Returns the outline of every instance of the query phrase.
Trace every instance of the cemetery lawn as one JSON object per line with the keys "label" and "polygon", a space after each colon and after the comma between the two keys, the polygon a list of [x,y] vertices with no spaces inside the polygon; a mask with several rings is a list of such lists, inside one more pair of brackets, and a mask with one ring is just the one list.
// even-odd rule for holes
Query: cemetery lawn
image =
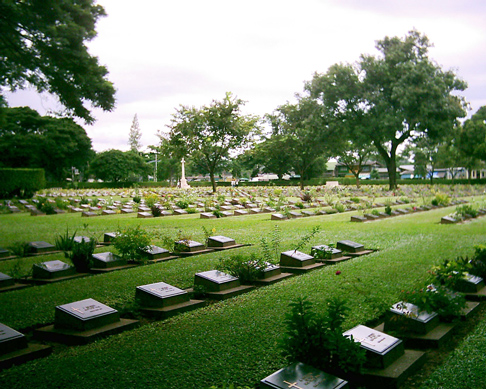
{"label": "cemetery lawn", "polygon": [[[101,238],[104,232],[112,232],[130,225],[173,236],[180,230],[194,240],[204,242],[202,227],[216,230],[215,234],[234,238],[237,243],[252,243],[251,247],[201,255],[43,286],[38,286],[0,294],[0,322],[21,331],[28,331],[54,322],[54,306],[88,298],[92,298],[121,311],[123,317],[139,318],[134,300],[136,286],[162,281],[180,288],[192,287],[195,272],[215,269],[220,258],[231,255],[259,252],[259,239],[263,236],[270,237],[276,226],[280,229],[281,243],[280,252],[293,249],[301,237],[309,233],[314,226],[320,226],[322,231],[300,250],[309,254],[312,245],[335,243],[346,239],[362,243],[376,252],[255,290],[247,294],[163,321],[153,322],[143,319],[139,328],[80,347],[56,347],[52,356],[8,369],[0,373],[0,381],[5,388],[100,387],[122,387],[205,388],[227,382],[254,387],[263,378],[287,364],[280,354],[278,344],[284,330],[283,322],[290,300],[306,295],[320,309],[326,309],[326,299],[335,296],[346,297],[350,312],[345,329],[359,324],[376,323],[386,310],[397,301],[402,290],[408,290],[424,285],[431,267],[444,259],[472,255],[475,245],[486,244],[486,216],[458,225],[440,225],[440,218],[454,211],[454,206],[367,223],[350,223],[350,217],[358,212],[302,218],[278,222],[271,221],[268,214],[205,220],[193,215],[147,219],[137,219],[135,214],[90,218],[81,218],[79,214],[68,214],[34,217],[24,214],[0,215],[0,247],[6,247],[16,241],[46,241],[53,244],[56,236],[68,230]],[[452,359],[432,375],[424,387],[477,387],[477,379],[485,375],[486,323],[481,323]],[[28,271],[34,263],[58,259],[69,262],[60,254],[0,261],[0,272],[10,274],[15,266],[21,272]],[[99,252],[115,250],[112,246],[95,250]],[[468,360],[477,361],[466,366]]]}

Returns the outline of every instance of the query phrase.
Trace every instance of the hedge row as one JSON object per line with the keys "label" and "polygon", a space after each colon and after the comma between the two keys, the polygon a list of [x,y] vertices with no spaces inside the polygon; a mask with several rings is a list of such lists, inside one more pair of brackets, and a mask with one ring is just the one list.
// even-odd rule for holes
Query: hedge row
{"label": "hedge row", "polygon": [[44,169],[32,169],[10,168],[0,168],[0,198],[9,199],[14,197],[25,198],[31,198],[35,193],[37,191],[44,188],[46,184]]}
{"label": "hedge row", "polygon": [[[169,183],[165,181],[159,182],[148,182],[81,182],[76,184],[59,182],[47,182],[47,188],[99,189],[110,188],[132,188],[136,186],[142,188],[169,187]],[[357,184],[355,178],[341,177],[328,177],[326,178],[316,178],[304,181],[305,186],[325,185],[327,181],[337,181],[341,185],[347,185],[352,186]],[[272,180],[270,181],[246,182],[239,181],[239,187],[250,186],[300,186],[300,180]],[[457,179],[453,180],[445,179],[434,179],[432,184],[437,185],[452,185],[459,184],[486,185],[486,178],[481,179]],[[401,179],[397,181],[397,185],[431,185],[430,180],[416,179]],[[360,185],[388,185],[389,181],[385,179],[379,180],[360,180]],[[211,187],[211,182],[207,181],[192,181],[188,183],[192,187]],[[231,182],[224,181],[217,182],[217,187],[227,187],[231,186]]]}

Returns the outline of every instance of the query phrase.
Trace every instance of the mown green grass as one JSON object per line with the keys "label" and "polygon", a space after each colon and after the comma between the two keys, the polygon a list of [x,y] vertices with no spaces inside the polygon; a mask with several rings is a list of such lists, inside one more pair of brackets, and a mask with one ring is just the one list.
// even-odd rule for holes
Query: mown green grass
{"label": "mown green grass", "polygon": [[[299,296],[307,296],[320,309],[325,309],[325,300],[335,295],[347,298],[351,310],[345,328],[377,319],[397,299],[402,289],[409,289],[425,281],[428,269],[438,261],[460,255],[471,255],[475,244],[485,243],[486,217],[461,225],[439,225],[440,218],[450,213],[453,207],[361,224],[349,222],[351,213],[296,219],[277,223],[269,220],[269,214],[209,220],[202,220],[196,215],[155,219],[136,219],[134,215],[112,216],[89,219],[74,215],[60,215],[38,218],[21,215],[1,216],[1,230],[13,219],[9,234],[23,239],[52,241],[56,233],[48,230],[53,228],[58,233],[89,222],[89,230],[99,233],[115,230],[118,225],[140,225],[148,229],[165,229],[173,233],[178,229],[191,234],[195,240],[203,240],[201,226],[216,228],[217,233],[235,238],[240,243],[257,243],[261,236],[268,236],[277,224],[281,230],[282,251],[292,248],[302,236],[318,224],[322,230],[302,251],[309,252],[312,245],[348,239],[364,243],[366,247],[379,248],[377,252],[257,290],[229,301],[215,304],[162,322],[157,322],[86,346],[66,348],[50,357],[7,370],[0,374],[0,382],[9,388],[26,387],[135,387],[202,388],[225,382],[254,386],[262,378],[285,365],[278,348],[278,342],[284,330],[283,321],[289,302]],[[214,268],[221,256],[259,250],[256,245],[248,248],[193,257],[55,284],[0,294],[0,322],[18,329],[39,326],[54,321],[54,306],[90,297],[117,308],[131,309],[136,286],[161,280],[182,288],[192,285],[194,273]],[[0,271],[8,270],[9,261],[0,262]],[[50,260],[55,256],[44,256],[35,259]],[[24,259],[26,268],[32,259]]]}

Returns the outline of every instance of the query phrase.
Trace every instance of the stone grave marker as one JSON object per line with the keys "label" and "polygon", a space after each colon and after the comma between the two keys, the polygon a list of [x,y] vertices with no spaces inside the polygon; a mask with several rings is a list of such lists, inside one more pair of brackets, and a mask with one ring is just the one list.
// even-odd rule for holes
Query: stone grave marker
{"label": "stone grave marker", "polygon": [[353,340],[360,343],[361,347],[366,350],[367,361],[364,365],[371,368],[379,368],[383,369],[387,367],[403,354],[404,354],[404,346],[403,341],[399,339],[374,329],[361,325],[359,325],[343,333],[343,335],[348,337],[352,336]]}
{"label": "stone grave marker", "polygon": [[180,240],[175,242],[175,250],[176,252],[185,253],[190,253],[199,252],[205,250],[205,246],[201,243],[191,240]]}
{"label": "stone grave marker", "polygon": [[36,241],[32,242],[28,243],[30,253],[37,254],[41,254],[55,251],[55,246],[49,243],[42,241]]}
{"label": "stone grave marker", "polygon": [[284,389],[288,389],[292,388],[297,389],[343,389],[349,387],[348,382],[310,366],[299,362],[297,362],[285,368],[281,369],[265,378],[260,381],[260,388]]}
{"label": "stone grave marker", "polygon": [[20,349],[27,348],[28,345],[26,337],[21,333],[1,323],[0,324],[0,355],[4,355]]}
{"label": "stone grave marker", "polygon": [[151,212],[138,212],[137,217],[138,218],[152,218],[153,216]]}
{"label": "stone grave marker", "polygon": [[302,274],[312,270],[317,269],[325,265],[322,263],[316,263],[314,257],[296,250],[289,250],[281,253],[280,260],[280,267],[282,271],[297,274]]}
{"label": "stone grave marker", "polygon": [[148,257],[149,261],[153,261],[156,262],[160,261],[173,259],[177,258],[176,256],[172,256],[168,250],[164,248],[153,245],[152,244],[146,252],[145,250],[145,253]]}
{"label": "stone grave marker", "polygon": [[302,267],[316,263],[313,256],[297,251],[291,250],[281,253],[280,261],[280,265],[283,266]]}
{"label": "stone grave marker", "polygon": [[457,282],[456,281],[455,289],[460,292],[465,293],[471,293],[473,294],[478,292],[483,289],[485,285],[483,281],[483,278],[466,273],[465,277]]}
{"label": "stone grave marker", "polygon": [[120,321],[120,316],[118,311],[95,300],[90,298],[83,300],[58,306],[55,309],[55,328],[60,329],[67,329],[81,331],[85,331],[104,326],[113,323]]}
{"label": "stone grave marker", "polygon": [[208,239],[207,244],[208,242],[208,247],[213,248],[225,248],[235,246],[236,244],[235,240],[231,238],[223,236],[209,236]]}
{"label": "stone grave marker", "polygon": [[204,271],[206,272],[197,273],[195,276],[195,285],[199,285],[204,287],[207,291],[212,292],[219,292],[241,286],[238,278],[217,270]]}
{"label": "stone grave marker", "polygon": [[99,216],[98,213],[90,211],[84,211],[86,212],[82,212],[82,217],[94,217]]}
{"label": "stone grave marker", "polygon": [[15,284],[15,282],[13,278],[6,274],[2,273],[0,273],[0,288],[4,288],[14,286]]}
{"label": "stone grave marker", "polygon": [[79,244],[83,242],[83,241],[87,243],[91,241],[91,239],[89,237],[85,236],[75,236],[73,240],[75,244]]}
{"label": "stone grave marker", "polygon": [[0,247],[0,259],[2,258],[6,258],[10,256],[9,250],[5,249]]}
{"label": "stone grave marker", "polygon": [[53,279],[71,276],[76,274],[75,268],[59,260],[52,261],[48,261],[33,265],[33,279]]}
{"label": "stone grave marker", "polygon": [[355,216],[351,216],[351,222],[365,222],[369,220],[366,217],[358,215],[353,215]]}
{"label": "stone grave marker", "polygon": [[279,221],[281,220],[285,220],[288,218],[284,215],[279,213],[275,213],[277,214],[272,214],[271,216],[271,220]]}
{"label": "stone grave marker", "polygon": [[359,253],[365,250],[363,245],[349,240],[341,240],[343,241],[338,241],[336,247],[341,250],[344,251],[351,253]]}
{"label": "stone grave marker", "polygon": [[104,238],[103,242],[106,244],[112,244],[115,240],[118,234],[117,232],[110,232],[108,233],[104,233]]}
{"label": "stone grave marker", "polygon": [[203,219],[216,219],[217,217],[213,213],[207,212],[202,212],[204,213],[200,213],[200,218]]}
{"label": "stone grave marker", "polygon": [[180,289],[163,282],[150,284],[136,287],[136,299],[140,302],[140,306],[147,307],[159,308],[182,303],[190,300],[187,291]]}
{"label": "stone grave marker", "polygon": [[247,211],[243,209],[236,209],[234,212],[234,216],[241,216],[248,215],[248,211]]}
{"label": "stone grave marker", "polygon": [[102,253],[92,254],[93,262],[93,269],[110,269],[127,265],[127,261],[124,259],[110,252],[106,252]]}
{"label": "stone grave marker", "polygon": [[419,310],[418,306],[410,303],[403,302],[399,302],[394,304],[386,315],[384,329],[385,331],[394,330],[405,332],[411,332],[421,334],[426,334],[439,324],[439,317],[437,313],[433,312],[431,313]]}
{"label": "stone grave marker", "polygon": [[441,224],[455,224],[461,221],[454,218],[451,216],[445,216],[441,218]]}

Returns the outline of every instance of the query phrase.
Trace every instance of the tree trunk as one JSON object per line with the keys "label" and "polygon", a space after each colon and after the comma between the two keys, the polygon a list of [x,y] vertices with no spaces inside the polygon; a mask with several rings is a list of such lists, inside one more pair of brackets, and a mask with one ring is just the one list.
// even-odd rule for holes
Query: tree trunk
{"label": "tree trunk", "polygon": [[386,160],[387,169],[389,177],[389,190],[394,190],[397,188],[396,179],[396,161],[395,156],[393,153],[387,161]]}
{"label": "tree trunk", "polygon": [[213,170],[210,170],[209,175],[210,173],[210,178],[212,186],[213,192],[214,193],[216,193],[216,185],[215,181],[214,172]]}

